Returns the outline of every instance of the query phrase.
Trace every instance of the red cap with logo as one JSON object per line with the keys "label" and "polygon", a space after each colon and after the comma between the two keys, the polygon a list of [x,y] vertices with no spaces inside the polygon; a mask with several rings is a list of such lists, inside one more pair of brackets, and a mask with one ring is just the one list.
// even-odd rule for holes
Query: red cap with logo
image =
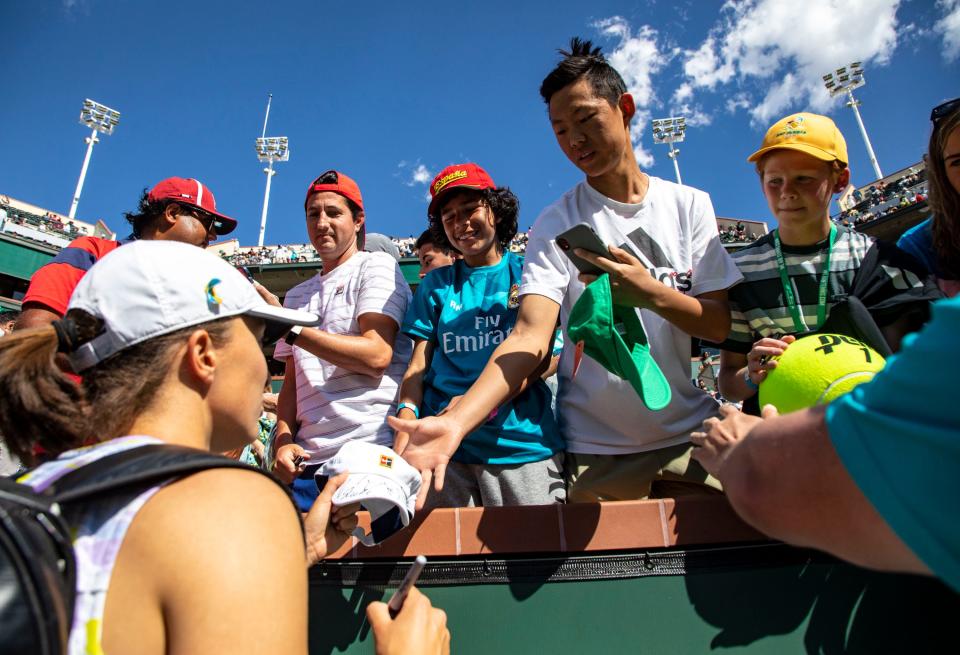
{"label": "red cap with logo", "polygon": [[195,179],[172,177],[159,182],[148,194],[148,200],[153,202],[166,200],[193,207],[216,217],[218,222],[214,229],[218,235],[225,235],[233,231],[237,225],[237,220],[217,212],[214,196],[208,187]]}
{"label": "red cap with logo", "polygon": [[305,208],[312,195],[320,192],[329,191],[342,195],[352,201],[363,210],[363,201],[359,187],[355,181],[346,175],[335,170],[330,170],[321,174],[317,179],[313,181],[308,189],[305,201]]}
{"label": "red cap with logo", "polygon": [[487,172],[475,163],[454,164],[445,168],[436,176],[430,186],[430,191],[432,199],[428,209],[428,215],[435,216],[439,206],[439,202],[443,195],[452,190],[459,188],[467,188],[479,190],[497,187]]}

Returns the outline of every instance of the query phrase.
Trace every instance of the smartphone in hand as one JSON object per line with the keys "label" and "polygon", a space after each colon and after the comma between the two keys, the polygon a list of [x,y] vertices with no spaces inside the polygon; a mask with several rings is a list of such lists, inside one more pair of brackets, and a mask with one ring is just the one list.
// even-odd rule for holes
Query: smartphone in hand
{"label": "smartphone in hand", "polygon": [[574,248],[580,248],[607,258],[612,259],[606,246],[591,226],[585,223],[580,223],[562,233],[555,238],[557,245],[566,255],[580,272],[595,275],[603,274],[603,270],[573,253]]}

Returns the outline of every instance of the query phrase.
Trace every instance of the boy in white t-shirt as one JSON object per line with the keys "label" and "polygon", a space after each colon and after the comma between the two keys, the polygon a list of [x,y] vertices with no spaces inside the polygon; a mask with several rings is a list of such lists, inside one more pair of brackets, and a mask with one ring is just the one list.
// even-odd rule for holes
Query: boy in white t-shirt
{"label": "boy in white t-shirt", "polygon": [[[689,433],[717,411],[717,403],[690,383],[690,336],[716,341],[726,337],[731,322],[726,290],[742,278],[719,242],[712,205],[706,193],[649,176],[638,168],[628,130],[636,107],[619,74],[590,43],[574,39],[570,54],[545,79],[541,88],[558,144],[569,159],[585,174],[586,179],[545,209],[534,225],[526,251],[519,315],[514,331],[493,355],[481,376],[457,405],[444,415],[416,421],[389,420],[412,436],[404,457],[424,473],[424,490],[434,474],[440,487],[447,461],[463,437],[516,389],[547,353],[557,316],[566,331],[570,311],[593,276],[581,276],[555,243],[555,236],[578,223],[588,223],[610,247],[610,260],[580,252],[609,274],[615,304],[637,308],[654,357],[670,385],[673,401],[661,411],[649,411],[629,382],[613,374],[589,357],[577,357],[577,344],[567,338],[561,363],[558,411],[562,431],[568,443],[568,499],[574,502],[632,499],[720,486],[690,456]],[[623,247],[642,255],[645,264]]]}
{"label": "boy in white t-shirt", "polygon": [[309,309],[321,317],[321,323],[314,328],[293,328],[277,346],[273,357],[287,362],[284,381],[278,400],[276,473],[292,484],[294,498],[301,511],[308,511],[320,490],[315,471],[348,441],[358,440],[391,446],[394,433],[385,421],[388,414],[393,413],[398,386],[412,352],[411,340],[398,332],[412,294],[395,259],[385,252],[364,252],[365,217],[360,189],[352,179],[337,171],[327,171],[309,186],[305,203],[307,232],[323,263],[321,272],[290,290],[285,297],[285,307]]}

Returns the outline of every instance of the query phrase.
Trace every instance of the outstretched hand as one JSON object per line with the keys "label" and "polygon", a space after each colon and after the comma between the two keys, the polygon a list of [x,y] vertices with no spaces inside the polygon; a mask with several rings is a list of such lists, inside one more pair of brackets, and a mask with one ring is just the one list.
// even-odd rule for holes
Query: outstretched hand
{"label": "outstretched hand", "polygon": [[[662,293],[668,288],[654,278],[647,267],[636,257],[624,249],[609,245],[608,249],[612,258],[579,248],[574,250],[575,254],[606,272],[609,276],[613,300],[617,305],[644,308],[651,308],[657,295]],[[588,284],[597,279],[596,275],[582,273],[578,277],[581,282]]]}
{"label": "outstretched hand", "polygon": [[399,434],[405,434],[407,438],[406,444],[394,443],[403,448],[397,451],[410,465],[420,471],[422,481],[415,508],[417,512],[422,509],[432,482],[436,491],[442,490],[446,468],[450,459],[464,437],[463,430],[455,421],[443,416],[432,416],[417,420],[410,420],[393,417],[388,417],[388,423]]}
{"label": "outstretched hand", "polygon": [[312,566],[331,553],[336,551],[349,537],[358,522],[356,514],[360,508],[360,504],[353,504],[341,507],[334,507],[332,500],[334,493],[348,478],[349,473],[345,472],[330,478],[304,519],[304,525],[308,566]]}
{"label": "outstretched hand", "polygon": [[779,416],[776,408],[771,405],[764,406],[761,417],[744,414],[731,405],[725,405],[720,408],[720,418],[712,417],[703,421],[703,431],[691,432],[691,442],[694,447],[692,455],[709,473],[723,482],[722,474],[724,465],[735,447],[743,440],[752,429],[765,420]]}
{"label": "outstretched hand", "polygon": [[259,282],[253,281],[254,288],[264,301],[269,304],[276,307],[281,307],[283,306],[278,297],[261,284]]}

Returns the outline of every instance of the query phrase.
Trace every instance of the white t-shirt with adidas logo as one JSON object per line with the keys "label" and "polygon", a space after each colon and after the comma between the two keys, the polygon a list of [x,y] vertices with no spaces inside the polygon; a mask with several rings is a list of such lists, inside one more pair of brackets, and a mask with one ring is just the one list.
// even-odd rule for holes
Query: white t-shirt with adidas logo
{"label": "white t-shirt with adidas logo", "polygon": [[[578,270],[554,242],[555,236],[580,223],[590,224],[604,242],[629,249],[649,265],[654,276],[689,296],[727,289],[743,278],[720,242],[712,203],[705,192],[650,176],[649,191],[641,204],[626,204],[607,198],[583,181],[543,211],[533,226],[527,247],[520,295],[538,294],[561,304],[560,320],[565,332],[570,311],[585,287],[577,278]],[[718,403],[691,383],[691,337],[650,310],[638,310],[654,357],[670,384],[673,398],[667,407],[657,412],[648,410],[629,382],[612,374],[585,354],[574,378],[573,371],[575,342],[566,335],[559,370],[558,412],[561,430],[571,452],[589,454],[623,454],[647,451],[683,443],[704,419],[716,413]]]}

